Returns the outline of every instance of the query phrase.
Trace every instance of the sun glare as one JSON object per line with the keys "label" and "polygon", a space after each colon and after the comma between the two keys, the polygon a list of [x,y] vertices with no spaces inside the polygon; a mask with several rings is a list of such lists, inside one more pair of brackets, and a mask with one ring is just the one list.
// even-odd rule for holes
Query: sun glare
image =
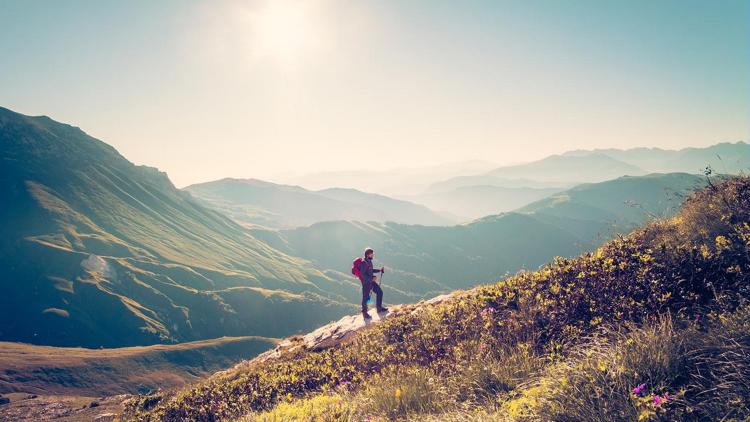
{"label": "sun glare", "polygon": [[307,2],[276,0],[265,2],[260,8],[251,12],[248,23],[250,31],[251,43],[254,54],[263,57],[269,57],[277,60],[285,64],[295,62],[303,55],[309,53],[316,36]]}

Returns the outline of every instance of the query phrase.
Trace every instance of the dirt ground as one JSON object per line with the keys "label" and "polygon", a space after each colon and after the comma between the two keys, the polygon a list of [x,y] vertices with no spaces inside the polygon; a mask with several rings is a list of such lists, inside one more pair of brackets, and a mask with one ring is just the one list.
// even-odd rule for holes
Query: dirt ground
{"label": "dirt ground", "polygon": [[116,421],[123,409],[123,404],[131,395],[119,395],[107,397],[54,396],[39,395],[24,393],[8,393],[1,396],[10,399],[10,404],[0,405],[0,421],[16,422],[27,421],[44,421],[51,420],[63,422],[89,422],[93,421],[102,422]]}

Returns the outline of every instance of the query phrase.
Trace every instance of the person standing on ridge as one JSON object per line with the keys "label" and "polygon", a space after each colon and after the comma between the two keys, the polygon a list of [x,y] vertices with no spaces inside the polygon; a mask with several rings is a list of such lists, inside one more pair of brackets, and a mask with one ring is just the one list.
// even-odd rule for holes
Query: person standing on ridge
{"label": "person standing on ridge", "polygon": [[379,269],[374,269],[372,262],[374,252],[372,248],[366,248],[364,254],[364,259],[359,258],[354,262],[360,261],[358,265],[358,275],[362,285],[362,314],[365,319],[370,319],[367,303],[371,291],[374,291],[376,295],[376,308],[378,313],[385,312],[389,309],[382,306],[383,296],[383,292],[374,274],[381,273],[381,278],[384,271],[384,266]]}

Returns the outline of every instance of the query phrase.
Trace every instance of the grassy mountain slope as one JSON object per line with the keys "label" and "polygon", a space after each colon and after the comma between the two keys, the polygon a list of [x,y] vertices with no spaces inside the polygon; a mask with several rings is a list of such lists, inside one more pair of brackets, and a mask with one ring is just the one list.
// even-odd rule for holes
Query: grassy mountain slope
{"label": "grassy mountain slope", "polygon": [[[166,175],[152,168],[133,165],[111,147],[85,134],[80,129],[53,121],[47,117],[29,117],[0,108],[0,204],[0,276],[4,293],[0,299],[0,315],[5,323],[0,328],[1,340],[65,346],[109,347],[212,338],[224,335],[261,335],[275,337],[311,327],[347,310],[336,293],[342,284],[311,267],[309,262],[283,254],[254,238],[241,226],[192,200],[189,195],[174,188]],[[283,318],[268,319],[267,315],[287,315]]]}
{"label": "grassy mountain slope", "polygon": [[317,222],[335,220],[390,221],[436,225],[445,225],[452,222],[423,206],[374,194],[369,194],[351,189],[328,189],[315,192],[296,186],[281,185],[252,179],[223,179],[189,186],[184,189],[214,208],[230,216],[239,223],[264,226],[271,228],[290,228],[309,225]]}
{"label": "grassy mountain slope", "polygon": [[[254,235],[286,253],[312,260],[319,267],[342,273],[349,271],[350,259],[344,259],[367,244],[376,249],[376,260],[395,271],[385,276],[389,302],[405,302],[458,288],[462,288],[493,280],[524,268],[533,270],[553,256],[572,256],[597,246],[617,232],[626,232],[647,220],[651,215],[668,216],[676,211],[682,196],[703,185],[705,179],[685,174],[672,174],[621,178],[606,182],[584,185],[555,195],[516,212],[486,217],[467,224],[451,227],[432,227],[389,224],[346,222],[329,222],[291,230],[274,231],[256,230]],[[628,201],[641,204],[641,208],[630,205]]]}
{"label": "grassy mountain slope", "polygon": [[614,232],[626,232],[642,224],[649,218],[665,218],[676,212],[685,196],[691,192],[704,186],[706,181],[705,177],[683,173],[653,174],[643,176],[625,176],[605,182],[582,184],[562,192],[550,196],[520,208],[518,212],[529,214],[549,223],[563,225],[588,240],[594,241],[598,238],[607,238]]}
{"label": "grassy mountain slope", "polygon": [[0,342],[0,393],[20,392],[40,394],[95,396],[129,393],[133,394],[142,393],[162,388],[173,388],[197,381],[201,378],[232,365],[243,359],[248,359],[272,347],[276,343],[272,339],[253,337],[225,337],[216,339],[170,345],[139,346],[113,349],[92,349],[40,346],[18,343]]}
{"label": "grassy mountain slope", "polygon": [[130,403],[128,416],[140,420],[217,420],[245,415],[248,420],[302,420],[313,417],[331,421],[403,419],[464,420],[741,420],[750,416],[750,368],[747,358],[750,348],[750,289],[750,178],[735,178],[707,188],[689,197],[676,217],[655,222],[575,259],[559,258],[537,271],[524,273],[456,295],[451,301],[386,320],[348,341],[318,353],[292,348],[284,356],[258,365],[249,364],[173,395],[147,396]]}

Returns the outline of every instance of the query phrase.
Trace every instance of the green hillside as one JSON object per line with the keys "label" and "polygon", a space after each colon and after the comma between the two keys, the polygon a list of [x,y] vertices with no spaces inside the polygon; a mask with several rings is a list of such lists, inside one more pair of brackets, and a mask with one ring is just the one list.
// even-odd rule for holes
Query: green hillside
{"label": "green hillside", "polygon": [[289,256],[252,237],[249,232],[228,218],[195,202],[189,195],[176,189],[164,173],[152,168],[132,164],[111,147],[85,134],[78,128],[56,122],[47,117],[29,117],[0,108],[0,260],[0,280],[4,294],[0,298],[0,339],[46,345],[104,347],[206,339],[227,335],[258,335],[276,337],[307,329],[347,312],[353,298],[340,297],[342,283],[313,268],[307,261]]}
{"label": "green hillside", "polygon": [[319,191],[311,191],[298,186],[283,185],[252,179],[224,179],[216,181],[187,186],[185,190],[210,206],[228,215],[241,224],[258,225],[274,229],[291,228],[313,224],[317,222],[334,220],[391,221],[409,224],[418,223],[432,225],[445,225],[455,222],[437,214],[424,206],[379,195],[366,193],[351,189],[332,188]]}
{"label": "green hillside", "polygon": [[294,420],[358,421],[409,420],[523,421],[682,420],[746,420],[750,415],[750,307],[750,257],[750,179],[742,177],[711,185],[688,198],[676,216],[653,222],[575,259],[558,258],[541,268],[454,295],[450,301],[393,317],[358,334],[355,338],[318,353],[292,348],[279,358],[226,373],[179,392],[140,397],[129,404],[126,418],[164,421],[193,420],[210,421],[240,418],[249,421]]}
{"label": "green hillside", "polygon": [[705,186],[706,181],[705,177],[684,173],[673,173],[669,174],[652,174],[644,176],[625,176],[605,182],[582,184],[562,192],[550,196],[520,208],[518,212],[529,214],[545,222],[565,227],[587,240],[594,242],[598,239],[606,239],[616,232],[626,232],[650,219],[667,217],[676,212],[685,196],[690,192]]}

